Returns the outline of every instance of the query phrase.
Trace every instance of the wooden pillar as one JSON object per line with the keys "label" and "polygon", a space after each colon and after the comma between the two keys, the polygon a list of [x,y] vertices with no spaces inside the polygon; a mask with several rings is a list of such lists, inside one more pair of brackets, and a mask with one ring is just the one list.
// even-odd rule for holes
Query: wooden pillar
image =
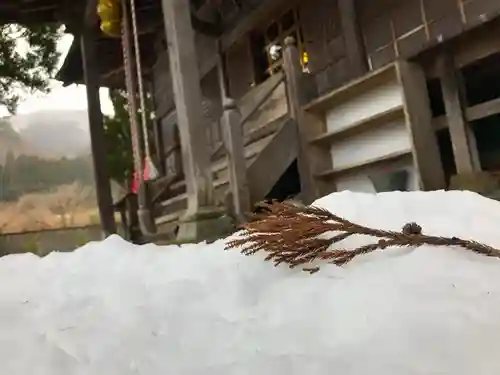
{"label": "wooden pillar", "polygon": [[194,39],[194,33],[191,22],[190,5],[189,0],[162,0],[162,6],[167,39],[171,73],[173,85],[182,152],[182,156],[188,201],[187,216],[195,215],[201,207],[213,206],[211,163],[206,131],[207,125],[204,120],[202,109],[202,96],[200,84],[200,77]]}
{"label": "wooden pillar", "polygon": [[338,7],[340,15],[341,26],[347,57],[349,61],[350,69],[354,78],[362,75],[368,71],[368,65],[364,50],[362,37],[357,20],[357,14],[355,4],[355,0],[338,0]]}
{"label": "wooden pillar", "polygon": [[288,109],[290,117],[296,121],[299,148],[298,153],[298,167],[301,183],[301,195],[306,203],[311,203],[316,197],[314,185],[314,181],[311,170],[308,141],[311,137],[310,130],[307,125],[303,120],[302,106],[307,102],[307,97],[306,90],[304,86],[304,77],[300,63],[301,59],[296,43],[293,37],[287,37],[285,40],[285,48],[283,56],[283,61],[286,78],[286,84],[288,103]]}
{"label": "wooden pillar", "polygon": [[228,160],[228,165],[230,188],[232,195],[232,208],[235,218],[241,222],[245,221],[245,217],[251,210],[250,192],[247,177],[246,159],[244,153],[244,143],[241,122],[241,115],[237,107],[236,103],[233,99],[227,98],[224,103],[224,112],[221,123],[222,126],[223,138]]}
{"label": "wooden pillar", "polygon": [[116,233],[116,225],[114,217],[114,207],[111,192],[110,181],[108,169],[106,162],[107,156],[103,125],[103,116],[101,110],[99,94],[99,76],[96,51],[96,38],[97,34],[94,28],[86,27],[81,38],[82,59],[87,97],[88,109],[87,108],[90,131],[92,155],[95,178],[96,192],[102,231],[106,236],[111,234]]}
{"label": "wooden pillar", "polygon": [[443,53],[439,59],[439,70],[447,121],[449,129],[457,171],[458,174],[466,174],[481,170],[475,137],[465,115],[466,102],[464,92],[463,82],[457,71],[452,55],[448,53]]}
{"label": "wooden pillar", "polygon": [[224,99],[229,97],[229,84],[227,72],[226,60],[221,48],[220,41],[218,41],[217,44],[218,54],[217,69],[219,84],[221,94],[222,102]]}
{"label": "wooden pillar", "polygon": [[[157,153],[156,157],[156,161],[161,175],[166,175],[165,154],[165,146],[163,136],[162,122],[160,117],[159,119],[155,114],[153,121],[153,133],[154,137],[155,149]],[[151,94],[152,100],[152,104],[156,114],[157,105],[156,101],[155,92],[154,82],[152,80],[149,84],[149,91]]]}
{"label": "wooden pillar", "polygon": [[403,92],[405,117],[407,129],[411,140],[414,165],[419,179],[419,185],[422,190],[435,190],[444,189],[446,185],[437,139],[432,123],[432,116],[427,88],[425,75],[421,67],[416,63],[405,61],[401,61],[397,63],[398,78]]}

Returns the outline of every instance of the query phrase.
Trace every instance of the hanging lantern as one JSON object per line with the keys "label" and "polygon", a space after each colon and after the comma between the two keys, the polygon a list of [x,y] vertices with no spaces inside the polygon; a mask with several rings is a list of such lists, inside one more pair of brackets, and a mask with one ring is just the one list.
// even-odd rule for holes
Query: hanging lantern
{"label": "hanging lantern", "polygon": [[117,38],[121,36],[120,31],[121,33],[120,22],[102,21],[101,24],[100,28],[102,32],[108,36]]}
{"label": "hanging lantern", "polygon": [[309,57],[308,53],[304,51],[303,53],[302,60],[303,64],[306,65],[309,63]]}
{"label": "hanging lantern", "polygon": [[97,12],[101,21],[100,27],[103,33],[109,36],[114,37],[120,37],[121,29],[121,19],[120,21],[121,13],[121,0],[99,0],[97,8]]}

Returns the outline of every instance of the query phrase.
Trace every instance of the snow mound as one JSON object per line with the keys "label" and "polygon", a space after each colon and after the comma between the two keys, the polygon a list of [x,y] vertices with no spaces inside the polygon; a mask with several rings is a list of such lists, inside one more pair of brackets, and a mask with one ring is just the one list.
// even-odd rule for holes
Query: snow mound
{"label": "snow mound", "polygon": [[[115,235],[101,242],[89,243],[73,253],[54,253],[42,259],[29,255],[13,255],[0,259],[0,367],[4,375],[126,375],[130,374],[219,375],[291,374],[310,375],[357,375],[500,374],[500,347],[497,336],[500,328],[500,261],[455,248],[394,249],[359,257],[343,268],[326,265],[314,276],[284,267],[275,268],[262,260],[262,256],[244,257],[236,251],[223,252],[224,242],[177,247],[133,246]],[[471,238],[500,248],[500,204],[472,193],[457,192],[361,194],[345,192],[321,198],[317,204],[351,220],[378,228],[399,230],[407,222],[414,221],[423,226],[424,233]],[[348,245],[353,247],[365,239],[354,238]]]}

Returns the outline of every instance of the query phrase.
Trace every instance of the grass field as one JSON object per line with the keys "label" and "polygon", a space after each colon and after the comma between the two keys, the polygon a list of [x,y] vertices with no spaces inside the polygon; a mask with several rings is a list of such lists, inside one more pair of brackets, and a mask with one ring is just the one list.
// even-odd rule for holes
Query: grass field
{"label": "grass field", "polygon": [[76,184],[61,186],[52,192],[48,192],[43,194],[31,194],[23,196],[16,202],[0,202],[0,233],[14,233],[58,228],[77,227],[99,224],[99,215],[96,207],[95,196],[92,188],[80,186]]}

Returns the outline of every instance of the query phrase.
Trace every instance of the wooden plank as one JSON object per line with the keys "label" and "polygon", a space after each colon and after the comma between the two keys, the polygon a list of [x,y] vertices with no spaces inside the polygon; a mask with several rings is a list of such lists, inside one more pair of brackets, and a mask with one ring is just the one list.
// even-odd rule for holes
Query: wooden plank
{"label": "wooden plank", "polygon": [[396,64],[398,75],[398,79],[402,88],[405,110],[406,124],[412,147],[412,155],[421,190],[436,190],[446,188],[444,173],[441,162],[439,149],[436,136],[432,124],[432,117],[426,84],[425,76],[422,68],[415,63],[405,61],[401,61]]}
{"label": "wooden plank", "polygon": [[350,64],[350,71],[354,77],[360,76],[368,71],[368,63],[364,51],[362,37],[358,24],[355,4],[355,0],[338,0],[338,7],[340,15],[342,33],[347,56]]}
{"label": "wooden plank", "polygon": [[243,119],[248,118],[262,105],[284,80],[284,72],[278,72],[260,84],[249,89],[242,97],[237,100],[237,103],[241,113]]}
{"label": "wooden plank", "polygon": [[318,113],[323,113],[334,106],[344,102],[356,96],[360,93],[376,87],[381,83],[386,82],[393,76],[396,77],[395,64],[389,64],[379,69],[369,73],[364,76],[354,80],[339,88],[329,92],[326,94],[314,100],[303,107],[303,110]]}
{"label": "wooden plank", "polygon": [[[307,151],[309,155],[309,167],[314,180],[314,187],[315,197],[318,198],[330,193],[334,190],[334,186],[329,182],[315,177],[323,171],[333,169],[332,159],[329,147],[325,147],[321,145],[308,143],[309,147]],[[302,114],[302,122],[308,126],[310,135],[304,139],[306,141],[312,137],[322,134],[326,131],[326,119],[324,114],[318,114],[313,112],[303,111]]]}
{"label": "wooden plank", "polygon": [[95,28],[98,22],[98,18],[97,9],[98,1],[96,0],[87,0],[86,3],[84,13],[84,17],[83,26],[89,28]]}
{"label": "wooden plank", "polygon": [[289,119],[281,128],[268,145],[261,151],[257,157],[248,168],[248,180],[252,202],[258,202],[264,199],[265,197],[290,165],[298,156],[298,147],[297,132],[295,127],[294,120]]}
{"label": "wooden plank", "polygon": [[441,84],[446,112],[446,116],[449,127],[456,167],[458,174],[465,173],[471,173],[480,169],[478,153],[474,138],[465,115],[464,104],[463,89],[457,75],[457,71],[451,54],[444,53],[439,57],[440,76]]}
{"label": "wooden plank", "polygon": [[95,41],[97,36],[94,28],[85,27],[81,39],[82,61],[87,98],[88,109],[87,110],[89,123],[92,155],[96,188],[97,202],[102,230],[105,236],[116,233],[117,229],[114,214],[114,206],[111,191],[109,173],[106,162],[107,158],[107,152],[103,124],[103,116],[101,110],[99,91],[99,78],[96,48],[97,45]]}
{"label": "wooden plank", "polygon": [[[161,118],[156,117],[152,120],[153,132],[153,136],[155,145],[156,153],[156,161],[158,164],[160,175],[165,175],[166,171],[165,160],[165,147],[161,122]],[[153,94],[151,97],[152,107],[156,109],[157,105],[155,94],[154,96],[155,89],[154,80],[151,80],[148,85],[148,92]]]}
{"label": "wooden plank", "polygon": [[256,26],[274,18],[286,8],[291,8],[300,1],[298,0],[264,0],[256,8],[245,15],[229,33],[223,35],[221,39],[221,47],[224,52],[227,49],[232,45],[239,40],[256,27]]}
{"label": "wooden plank", "polygon": [[[224,53],[237,42],[243,38],[258,25],[269,20],[271,20],[285,9],[293,6],[300,1],[298,0],[275,0],[271,1],[263,1],[254,9],[249,12],[228,32],[222,35],[219,40],[219,52]],[[219,60],[217,54],[213,56],[200,64],[200,77],[202,78],[216,66]]]}
{"label": "wooden plank", "polygon": [[311,143],[316,143],[323,146],[328,146],[333,143],[369,130],[376,128],[381,125],[387,124],[404,116],[404,109],[402,105],[377,114],[368,118],[359,121],[346,128],[342,128],[338,130],[328,132],[310,140]]}
{"label": "wooden plank", "polygon": [[244,222],[247,214],[251,211],[250,192],[247,177],[247,171],[243,137],[241,123],[241,116],[238,110],[236,103],[233,99],[226,99],[224,106],[224,111],[221,122],[224,143],[228,160],[228,166],[230,189],[232,196],[232,205],[231,209],[232,213],[240,222]]}
{"label": "wooden plank", "polygon": [[[495,99],[469,107],[465,109],[465,113],[466,119],[470,122],[476,121],[484,118],[500,114],[500,98],[495,98]],[[439,130],[443,129],[448,128],[448,124],[447,119],[445,115],[433,119],[433,126],[435,130]]]}
{"label": "wooden plank", "polygon": [[314,178],[311,168],[311,158],[315,158],[320,157],[314,155],[313,151],[307,141],[315,133],[311,133],[312,129],[304,120],[302,107],[308,100],[304,86],[304,76],[300,62],[301,58],[295,39],[288,36],[285,40],[285,48],[283,58],[283,65],[286,76],[286,83],[288,110],[290,116],[294,121],[290,126],[296,127],[298,146],[298,153],[297,159],[301,185],[301,193],[305,203],[312,203],[317,197],[317,193],[314,184]]}
{"label": "wooden plank", "polygon": [[187,216],[194,215],[203,207],[213,205],[213,199],[212,174],[210,170],[210,155],[202,106],[202,96],[200,82],[200,76],[197,61],[194,57],[196,53],[194,34],[191,22],[190,3],[186,0],[162,0],[162,5],[166,35],[169,47],[170,67],[176,106],[178,126],[182,151],[182,157],[188,200]]}
{"label": "wooden plank", "polygon": [[339,168],[335,168],[321,172],[316,175],[317,178],[325,180],[331,180],[338,176],[347,174],[357,172],[362,169],[370,167],[374,167],[386,164],[390,162],[394,162],[403,160],[410,159],[411,155],[411,151],[399,151],[389,154],[385,155],[365,161],[358,163],[344,166]]}
{"label": "wooden plank", "polygon": [[[453,54],[455,67],[461,68],[473,62],[489,56],[496,53],[500,53],[500,43],[498,43],[498,35],[500,32],[500,14],[499,16],[482,24],[469,25],[465,25],[462,32],[445,41],[450,50],[448,51]],[[416,58],[420,54],[425,55],[431,59],[425,69],[427,78],[438,78],[440,74],[439,60],[432,58],[443,46],[443,42],[435,42],[425,50],[414,56]]]}
{"label": "wooden plank", "polygon": [[495,99],[466,108],[466,117],[468,121],[475,121],[487,117],[495,115],[500,114],[500,98],[495,98]]}

